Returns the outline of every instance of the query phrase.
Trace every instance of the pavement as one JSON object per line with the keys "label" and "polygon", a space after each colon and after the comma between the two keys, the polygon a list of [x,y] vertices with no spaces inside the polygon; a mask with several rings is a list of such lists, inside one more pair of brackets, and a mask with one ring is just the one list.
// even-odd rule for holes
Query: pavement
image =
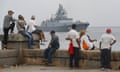
{"label": "pavement", "polygon": [[[42,66],[36,65],[38,66],[30,65],[28,66],[20,66],[12,67],[1,69],[0,68],[0,72],[108,72],[106,71],[102,71],[98,69],[70,69],[67,67],[54,67]],[[112,70],[109,72],[120,72],[120,70]]]}

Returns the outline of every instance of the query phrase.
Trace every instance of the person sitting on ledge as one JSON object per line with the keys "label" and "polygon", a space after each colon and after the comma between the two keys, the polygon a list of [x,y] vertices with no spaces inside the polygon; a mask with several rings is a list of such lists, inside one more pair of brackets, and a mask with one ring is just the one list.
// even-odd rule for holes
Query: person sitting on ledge
{"label": "person sitting on ledge", "polygon": [[56,51],[59,47],[59,39],[57,35],[56,36],[55,31],[51,31],[50,34],[51,36],[51,40],[49,44],[47,49],[44,51],[44,55],[45,59],[44,61],[48,63],[45,64],[49,65],[52,65],[52,56]]}
{"label": "person sitting on ledge", "polygon": [[45,36],[43,31],[39,29],[39,27],[36,23],[36,21],[35,23],[36,17],[33,15],[32,14],[30,21],[29,19],[28,27],[28,31],[35,34],[39,35],[40,37],[41,44],[44,44],[41,42],[45,41]]}
{"label": "person sitting on ledge", "polygon": [[95,42],[98,40],[94,39],[92,40],[88,34],[87,35],[85,30],[81,30],[80,33],[80,42],[81,50],[94,50],[95,48]]}
{"label": "person sitting on ledge", "polygon": [[17,27],[19,33],[28,38],[28,48],[31,49],[32,49],[33,42],[33,38],[32,33],[28,32],[25,27],[26,23],[26,21],[25,21],[23,16],[21,14],[20,16],[19,14],[18,19],[16,23]]}

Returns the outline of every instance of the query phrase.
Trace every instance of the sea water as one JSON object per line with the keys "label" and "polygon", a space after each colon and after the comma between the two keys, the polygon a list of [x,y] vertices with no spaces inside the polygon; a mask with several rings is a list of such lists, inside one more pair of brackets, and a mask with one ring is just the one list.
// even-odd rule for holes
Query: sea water
{"label": "sea water", "polygon": [[[91,39],[97,39],[96,47],[99,48],[99,40],[102,34],[105,33],[105,29],[108,27],[88,27],[87,32],[88,35],[90,35]],[[120,51],[120,27],[110,27],[112,30],[112,32],[115,37],[117,41],[117,42],[114,46],[113,44],[112,50],[115,51]],[[67,32],[57,32],[55,33],[59,36],[60,44],[60,48],[58,49],[63,50],[67,50],[68,49],[69,41],[65,40],[66,36],[67,36]],[[40,49],[44,49],[47,48],[50,41],[51,37],[49,32],[45,32],[45,35],[47,42],[43,42],[44,44],[45,45],[40,45]],[[2,29],[0,29],[0,34],[3,34]],[[0,45],[1,47],[1,43],[0,41]]]}
{"label": "sea water", "polygon": [[[96,45],[96,48],[99,48],[99,40],[102,34],[106,32],[105,31],[107,27],[89,27],[87,30],[87,34],[90,35],[91,39],[96,39],[97,41],[95,45]],[[116,44],[113,45],[112,50],[113,51],[120,51],[120,27],[110,27],[112,30],[112,32],[115,37],[117,41]],[[66,36],[67,36],[67,32],[57,32],[55,33],[59,36],[60,44],[60,48],[58,49],[63,50],[67,50],[69,45],[69,41],[65,40]],[[49,32],[45,32],[46,40],[49,42],[44,42],[45,45],[40,45],[40,48],[43,49],[47,48],[50,40],[51,39],[50,34]]]}

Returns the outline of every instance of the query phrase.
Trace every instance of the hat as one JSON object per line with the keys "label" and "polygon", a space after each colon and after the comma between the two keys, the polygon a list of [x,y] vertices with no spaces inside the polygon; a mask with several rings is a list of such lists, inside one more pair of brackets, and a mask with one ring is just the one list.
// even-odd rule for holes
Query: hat
{"label": "hat", "polygon": [[9,10],[8,13],[15,13],[11,10]]}
{"label": "hat", "polygon": [[107,28],[106,31],[106,33],[111,33],[113,31],[109,28]]}

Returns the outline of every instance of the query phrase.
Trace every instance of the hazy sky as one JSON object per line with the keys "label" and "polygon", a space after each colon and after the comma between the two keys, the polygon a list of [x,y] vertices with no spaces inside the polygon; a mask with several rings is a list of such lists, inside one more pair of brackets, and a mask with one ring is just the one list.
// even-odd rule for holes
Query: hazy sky
{"label": "hazy sky", "polygon": [[1,27],[3,23],[3,19],[4,15],[6,15],[8,10],[12,10],[15,11],[14,17],[17,18],[18,15],[21,14],[24,16],[25,16],[26,20],[28,21],[31,15],[35,15],[37,18],[37,22],[39,25],[41,21],[47,19],[51,17],[51,15],[55,14],[58,8],[60,2],[63,5],[66,10],[68,14],[68,17],[74,18],[74,20],[77,20],[86,21],[90,23],[90,26],[120,26],[119,24],[120,22],[120,0],[0,0],[0,21]]}

